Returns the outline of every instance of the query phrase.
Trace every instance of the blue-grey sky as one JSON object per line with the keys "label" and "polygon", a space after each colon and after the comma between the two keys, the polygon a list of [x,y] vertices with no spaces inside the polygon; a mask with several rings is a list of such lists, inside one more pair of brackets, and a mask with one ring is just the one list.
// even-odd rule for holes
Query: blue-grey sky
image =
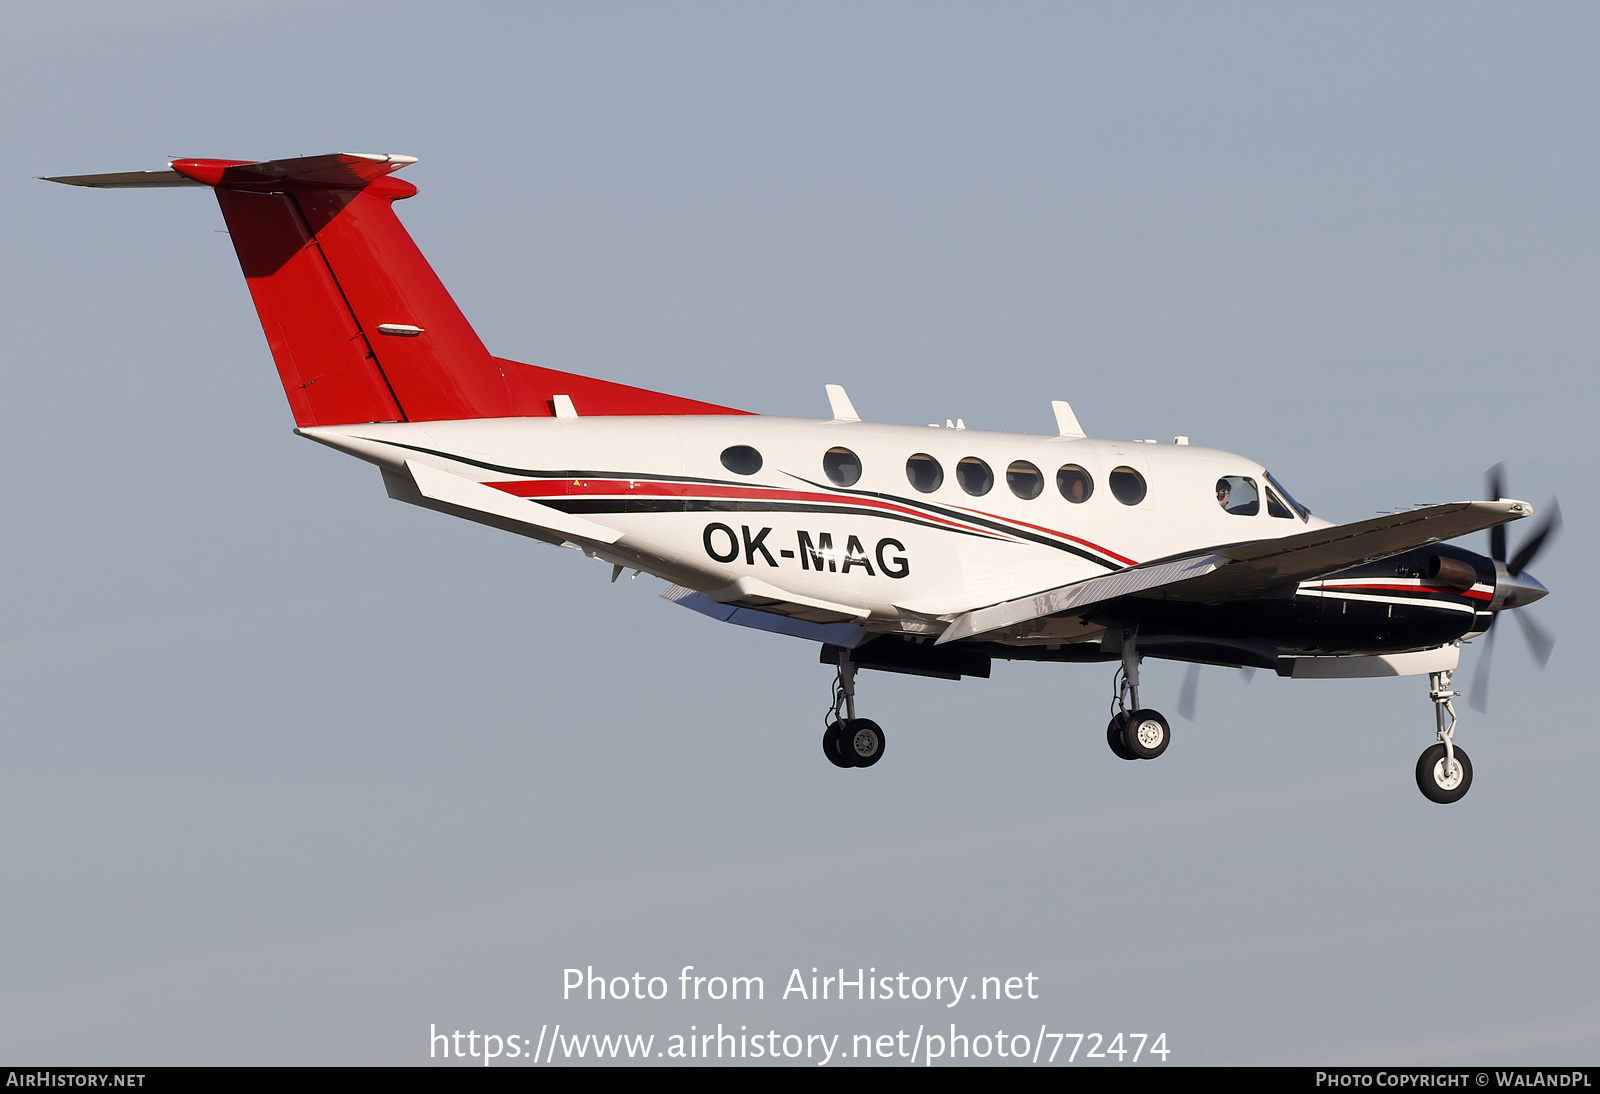
{"label": "blue-grey sky", "polygon": [[[529,1036],[558,1021],[574,1032],[681,1032],[718,1023],[848,1035],[943,1023],[1166,1035],[1174,1063],[1593,1063],[1600,1051],[1591,674],[1596,597],[1579,579],[1596,502],[1597,11],[1589,4],[241,3],[14,3],[0,18],[0,244],[4,250],[0,646],[0,1059],[33,1063],[425,1063],[428,1025]],[[213,200],[202,191],[100,192],[52,187],[34,176],[156,168],[175,155],[264,158],[338,150],[416,154],[402,217],[495,353],[756,411],[824,416],[823,383],[843,383],[866,418],[1044,432],[1061,397],[1095,436],[1191,438],[1261,459],[1314,510],[1336,520],[1481,493],[1483,469],[1505,460],[1513,495],[1563,501],[1568,529],[1535,569],[1554,593],[1533,610],[1559,643],[1541,675],[1510,626],[1498,644],[1490,714],[1462,718],[1477,781],[1463,803],[1442,809],[1417,794],[1411,768],[1434,735],[1425,679],[1305,683],[1205,669],[1199,713],[1158,763],[1124,764],[1104,746],[1111,668],[996,663],[993,679],[956,683],[863,673],[860,702],[890,740],[876,769],[841,773],[819,755],[829,676],[811,644],[712,624],[588,559],[389,501],[373,469],[291,436],[292,423]],[[774,999],[793,967],[940,975],[1037,974],[1041,999],[947,1012],[929,1003],[810,1005]],[[680,967],[766,977],[764,1004],[563,1003],[561,970],[676,976]],[[1148,701],[1175,712],[1182,666],[1147,666]]]}

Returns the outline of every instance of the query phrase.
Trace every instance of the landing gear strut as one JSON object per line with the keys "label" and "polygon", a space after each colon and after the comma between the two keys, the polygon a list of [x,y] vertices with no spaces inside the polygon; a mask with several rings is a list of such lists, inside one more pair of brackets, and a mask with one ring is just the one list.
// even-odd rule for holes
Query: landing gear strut
{"label": "landing gear strut", "polygon": [[1113,714],[1107,729],[1107,742],[1114,754],[1125,760],[1157,758],[1165,751],[1170,741],[1170,726],[1158,711],[1139,707],[1139,664],[1141,659],[1136,648],[1137,627],[1122,632],[1122,664],[1114,678],[1115,696],[1113,703]]}
{"label": "landing gear strut", "polygon": [[1454,745],[1453,736],[1457,721],[1452,701],[1461,694],[1451,690],[1452,671],[1430,673],[1430,697],[1435,705],[1438,742],[1425,750],[1419,758],[1416,769],[1417,784],[1424,796],[1435,803],[1448,804],[1457,801],[1467,793],[1472,781],[1472,767],[1465,751]]}
{"label": "landing gear strut", "polygon": [[854,694],[854,681],[857,667],[849,656],[849,650],[841,649],[838,662],[838,674],[833,686],[833,698],[823,739],[823,751],[829,761],[840,768],[869,767],[881,760],[886,745],[882,729],[873,720],[856,718]]}

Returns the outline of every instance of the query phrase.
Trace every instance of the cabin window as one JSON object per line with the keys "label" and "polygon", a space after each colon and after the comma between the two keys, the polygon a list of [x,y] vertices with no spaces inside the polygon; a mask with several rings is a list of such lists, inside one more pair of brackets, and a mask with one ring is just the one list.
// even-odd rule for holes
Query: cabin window
{"label": "cabin window", "polygon": [[1240,476],[1225,476],[1218,479],[1215,486],[1217,503],[1226,512],[1233,515],[1244,516],[1256,516],[1260,510],[1260,497],[1256,483],[1252,478]]}
{"label": "cabin window", "polygon": [[1058,489],[1064,499],[1076,505],[1088,500],[1094,489],[1093,479],[1085,469],[1077,465],[1066,465],[1058,470],[1056,477]]}
{"label": "cabin window", "polygon": [[724,467],[731,472],[742,475],[753,475],[761,470],[763,463],[760,453],[752,447],[745,445],[737,445],[725,449],[721,454],[721,461]]}
{"label": "cabin window", "polygon": [[1012,492],[1021,499],[1030,500],[1038,497],[1043,492],[1044,480],[1039,468],[1026,461],[1014,461],[1007,469],[1007,483]]}
{"label": "cabin window", "polygon": [[937,459],[927,453],[917,453],[907,459],[906,470],[908,480],[915,489],[923,493],[931,493],[939,489],[943,481],[943,470]]}
{"label": "cabin window", "polygon": [[973,496],[983,496],[993,488],[994,476],[989,466],[982,460],[976,457],[966,457],[959,461],[956,472],[958,483],[964,491]]}
{"label": "cabin window", "polygon": [[823,468],[828,479],[837,486],[850,487],[860,479],[862,468],[858,456],[847,448],[835,447],[828,450],[823,457]]}
{"label": "cabin window", "polygon": [[1109,476],[1109,487],[1118,501],[1127,506],[1136,506],[1146,498],[1147,486],[1143,477],[1135,470],[1126,466],[1120,466],[1113,469]]}

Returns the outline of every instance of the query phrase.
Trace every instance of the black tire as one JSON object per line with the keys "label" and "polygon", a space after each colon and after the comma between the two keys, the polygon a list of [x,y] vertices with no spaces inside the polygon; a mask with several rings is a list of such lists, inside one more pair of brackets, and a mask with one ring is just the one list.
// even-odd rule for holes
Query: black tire
{"label": "black tire", "polygon": [[1417,784],[1423,795],[1435,803],[1448,804],[1458,801],[1465,795],[1470,787],[1473,775],[1471,762],[1464,750],[1457,746],[1452,750],[1460,772],[1457,778],[1443,779],[1446,749],[1442,742],[1434,745],[1424,751],[1419,758],[1416,769]]}
{"label": "black tire", "polygon": [[1110,720],[1107,730],[1107,743],[1116,756],[1125,760],[1134,760],[1139,758],[1129,750],[1124,734],[1124,727],[1127,715],[1119,713]]}
{"label": "black tire", "polygon": [[840,752],[852,766],[863,768],[873,766],[882,758],[885,748],[885,738],[882,730],[876,723],[868,719],[858,719],[846,723],[840,746]]}
{"label": "black tire", "polygon": [[1150,709],[1139,709],[1130,714],[1125,722],[1124,739],[1128,751],[1139,759],[1153,759],[1161,755],[1169,745],[1171,737],[1170,728],[1165,718],[1157,711]]}
{"label": "black tire", "polygon": [[839,722],[833,722],[826,729],[823,738],[823,750],[826,757],[835,767],[848,768],[856,766],[843,752],[843,724]]}

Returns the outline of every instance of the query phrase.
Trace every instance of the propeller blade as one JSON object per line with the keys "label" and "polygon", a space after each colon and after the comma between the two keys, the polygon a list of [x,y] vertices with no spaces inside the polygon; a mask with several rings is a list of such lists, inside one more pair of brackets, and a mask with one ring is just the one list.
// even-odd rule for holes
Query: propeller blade
{"label": "propeller blade", "polygon": [[1525,610],[1518,610],[1515,615],[1522,628],[1531,652],[1542,670],[1546,665],[1553,651],[1554,639],[1527,614]]}
{"label": "propeller blade", "polygon": [[1486,492],[1491,496],[1491,500],[1501,500],[1503,493],[1504,465],[1503,462],[1494,465],[1485,472],[1485,484]]}
{"label": "propeller blade", "polygon": [[1193,721],[1195,717],[1200,665],[1191,663],[1188,668],[1181,688],[1178,703],[1178,712],[1186,720]]}
{"label": "propeller blade", "polygon": [[1244,678],[1246,685],[1252,682],[1256,669],[1254,666],[1240,666],[1240,671]]}
{"label": "propeller blade", "polygon": [[[1485,473],[1485,488],[1491,500],[1501,500],[1503,494],[1504,476],[1504,463],[1497,463]],[[1496,525],[1489,530],[1490,538],[1490,556],[1496,561],[1504,561],[1506,557],[1506,533],[1503,525]]]}
{"label": "propeller blade", "polygon": [[1494,628],[1492,620],[1489,629],[1485,634],[1483,650],[1478,660],[1470,688],[1469,704],[1472,709],[1481,713],[1487,713],[1488,687],[1494,640]]}
{"label": "propeller blade", "polygon": [[1523,545],[1507,565],[1508,571],[1514,576],[1518,575],[1540,552],[1549,538],[1559,532],[1562,524],[1562,518],[1559,503],[1552,499],[1548,514],[1542,525]]}

